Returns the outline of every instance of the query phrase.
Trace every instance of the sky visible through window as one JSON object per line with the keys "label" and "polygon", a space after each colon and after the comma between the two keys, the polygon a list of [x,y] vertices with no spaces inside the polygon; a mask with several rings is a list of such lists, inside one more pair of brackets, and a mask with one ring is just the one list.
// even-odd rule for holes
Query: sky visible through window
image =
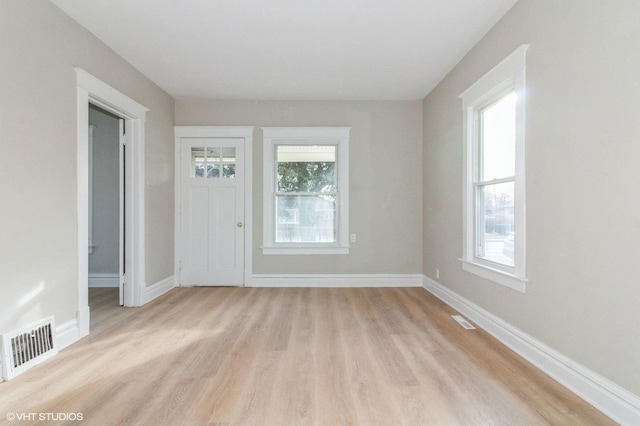
{"label": "sky visible through window", "polygon": [[482,120],[482,165],[480,181],[488,181],[515,175],[515,112],[516,94],[511,92],[486,108],[481,112]]}

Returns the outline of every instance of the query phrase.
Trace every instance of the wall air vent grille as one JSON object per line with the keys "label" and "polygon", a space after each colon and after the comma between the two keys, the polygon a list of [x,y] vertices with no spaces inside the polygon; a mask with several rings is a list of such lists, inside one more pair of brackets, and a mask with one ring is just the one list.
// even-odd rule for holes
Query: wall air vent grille
{"label": "wall air vent grille", "polygon": [[2,336],[2,364],[3,375],[5,380],[9,380],[14,377],[57,353],[57,348],[55,336],[54,317],[49,317],[35,323],[28,327],[8,333]]}

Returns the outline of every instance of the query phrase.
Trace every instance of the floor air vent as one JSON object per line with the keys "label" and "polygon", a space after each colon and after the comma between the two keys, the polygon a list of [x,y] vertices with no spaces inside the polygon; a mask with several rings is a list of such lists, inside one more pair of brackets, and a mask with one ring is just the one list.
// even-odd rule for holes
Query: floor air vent
{"label": "floor air vent", "polygon": [[471,330],[476,328],[471,324],[463,317],[459,315],[452,315],[452,318],[456,321],[464,328],[468,330]]}
{"label": "floor air vent", "polygon": [[57,353],[57,345],[55,344],[54,317],[48,317],[23,329],[8,333],[2,336],[2,357],[3,375],[5,380],[9,380]]}

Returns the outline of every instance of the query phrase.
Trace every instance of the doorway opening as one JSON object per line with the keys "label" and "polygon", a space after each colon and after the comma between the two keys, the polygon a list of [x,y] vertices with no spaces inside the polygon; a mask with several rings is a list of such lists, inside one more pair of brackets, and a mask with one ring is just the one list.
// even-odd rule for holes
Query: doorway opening
{"label": "doorway opening", "polygon": [[141,306],[144,302],[146,285],[145,280],[144,232],[145,226],[144,203],[144,141],[145,118],[148,109],[80,68],[75,68],[77,84],[77,228],[78,247],[77,340],[89,334],[90,324],[90,310],[88,297],[89,255],[89,142],[89,105],[96,106],[120,119],[121,127],[121,148],[126,161],[122,161],[122,177],[124,192],[120,205],[122,209],[121,244],[120,257],[127,272],[122,275],[122,302],[124,306]]}
{"label": "doorway opening", "polygon": [[124,147],[123,143],[124,133],[124,118],[89,102],[88,175],[88,208],[88,283],[90,288],[112,288],[114,291],[105,291],[104,294],[116,296],[119,305],[123,305],[123,278],[126,273],[124,235],[125,223],[124,210],[125,180]]}

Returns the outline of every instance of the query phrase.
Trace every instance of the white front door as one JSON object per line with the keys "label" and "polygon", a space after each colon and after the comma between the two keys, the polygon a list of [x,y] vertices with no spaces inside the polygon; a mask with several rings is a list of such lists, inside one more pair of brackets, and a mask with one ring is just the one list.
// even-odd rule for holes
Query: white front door
{"label": "white front door", "polygon": [[238,286],[244,284],[244,138],[213,138],[181,138],[180,143],[180,254],[180,284],[184,286]]}

